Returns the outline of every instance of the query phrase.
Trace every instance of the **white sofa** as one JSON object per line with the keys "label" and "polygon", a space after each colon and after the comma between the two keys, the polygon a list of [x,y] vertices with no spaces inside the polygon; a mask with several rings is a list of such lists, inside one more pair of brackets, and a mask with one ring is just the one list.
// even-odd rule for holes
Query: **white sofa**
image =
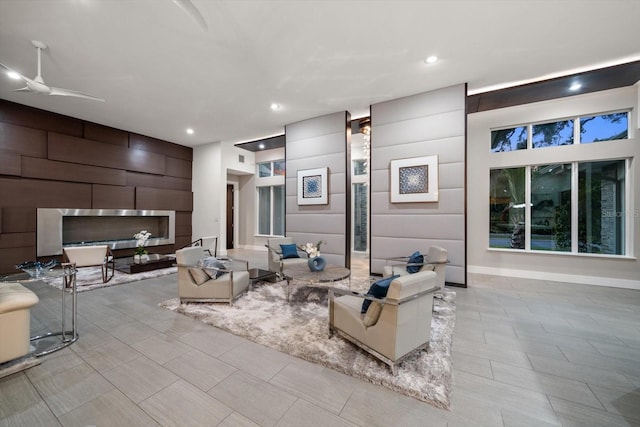
{"label": "white sofa", "polygon": [[[396,365],[414,351],[425,348],[430,341],[433,300],[434,292],[438,289],[436,285],[436,273],[432,271],[422,271],[412,274],[398,277],[390,283],[386,298],[382,299],[353,294],[349,291],[344,291],[344,295],[335,297],[342,292],[334,290],[330,293],[329,310],[329,327],[330,333],[336,332],[382,361],[391,367],[392,373],[396,374]],[[365,298],[373,301],[364,315],[360,312]]]}
{"label": "white sofa", "polygon": [[30,332],[30,308],[40,301],[36,294],[19,283],[15,282],[0,283],[0,364],[29,354]]}
{"label": "white sofa", "polygon": [[198,262],[208,257],[208,252],[200,246],[183,248],[175,252],[178,269],[178,294],[181,302],[195,301],[204,302],[232,302],[249,288],[250,280],[246,262],[235,262],[229,259],[229,263],[233,264],[233,268],[214,268],[199,266]]}
{"label": "white sofa", "polygon": [[[437,277],[436,283],[440,290],[444,289],[446,272],[446,264],[449,262],[448,257],[448,251],[444,248],[437,246],[431,246],[424,258],[423,264],[419,266],[421,271],[426,271],[430,270],[435,272]],[[383,277],[388,277],[394,275],[406,275],[410,274],[407,270],[407,263],[408,257],[391,258],[392,265],[385,265],[383,268]],[[400,263],[401,260],[405,262]]]}

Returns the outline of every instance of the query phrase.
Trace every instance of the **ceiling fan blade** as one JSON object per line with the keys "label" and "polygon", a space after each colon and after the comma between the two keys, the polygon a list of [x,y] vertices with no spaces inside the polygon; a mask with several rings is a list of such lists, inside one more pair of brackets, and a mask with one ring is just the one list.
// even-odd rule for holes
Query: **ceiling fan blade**
{"label": "ceiling fan blade", "polygon": [[208,31],[208,26],[204,18],[200,12],[194,4],[189,0],[172,0],[178,6],[193,19],[197,22],[197,23],[204,31]]}
{"label": "ceiling fan blade", "polygon": [[50,87],[51,91],[49,94],[50,95],[67,96],[76,97],[93,100],[98,101],[105,102],[105,100],[85,93],[62,88]]}
{"label": "ceiling fan blade", "polygon": [[1,63],[0,62],[0,67],[1,67],[7,70],[8,73],[13,73],[21,79],[25,81],[29,81],[30,79],[22,75],[16,71],[5,65]]}

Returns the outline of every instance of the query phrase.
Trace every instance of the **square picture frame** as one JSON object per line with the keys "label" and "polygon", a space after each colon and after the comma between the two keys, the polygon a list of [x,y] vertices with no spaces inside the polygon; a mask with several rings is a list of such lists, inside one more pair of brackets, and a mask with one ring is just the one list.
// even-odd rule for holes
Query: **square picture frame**
{"label": "square picture frame", "polygon": [[314,169],[300,170],[297,171],[297,201],[298,205],[324,205],[328,204],[328,194],[329,192],[327,176],[328,178],[328,167]]}
{"label": "square picture frame", "polygon": [[391,181],[390,192],[391,203],[438,202],[439,194],[438,171],[438,156],[436,155],[418,157],[394,160],[390,161],[390,179]]}

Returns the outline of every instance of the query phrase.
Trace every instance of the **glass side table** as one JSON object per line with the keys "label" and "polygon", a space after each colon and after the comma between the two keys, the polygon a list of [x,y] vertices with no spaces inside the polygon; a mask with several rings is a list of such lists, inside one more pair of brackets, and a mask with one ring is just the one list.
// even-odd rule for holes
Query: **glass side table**
{"label": "glass side table", "polygon": [[[76,270],[75,263],[62,263],[60,266],[50,269],[10,274],[5,276],[0,276],[0,281],[7,282],[31,283],[45,279],[58,279],[62,281],[62,286],[61,290],[62,294],[62,320],[61,331],[49,332],[36,336],[30,338],[31,343],[51,337],[60,337],[58,342],[32,354],[37,357],[43,356],[60,350],[70,345],[79,339],[79,335],[77,329],[77,303]],[[66,322],[67,314],[66,302],[68,293],[71,297],[71,329],[67,330]]]}

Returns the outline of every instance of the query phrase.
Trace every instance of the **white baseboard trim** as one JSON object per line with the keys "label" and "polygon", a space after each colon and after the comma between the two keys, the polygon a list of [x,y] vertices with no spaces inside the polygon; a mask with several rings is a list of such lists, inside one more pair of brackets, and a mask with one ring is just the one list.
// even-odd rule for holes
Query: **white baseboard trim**
{"label": "white baseboard trim", "polygon": [[559,273],[553,273],[537,271],[521,270],[467,265],[467,273],[473,273],[490,275],[545,280],[599,286],[640,290],[640,280],[618,279],[618,278],[578,275]]}

